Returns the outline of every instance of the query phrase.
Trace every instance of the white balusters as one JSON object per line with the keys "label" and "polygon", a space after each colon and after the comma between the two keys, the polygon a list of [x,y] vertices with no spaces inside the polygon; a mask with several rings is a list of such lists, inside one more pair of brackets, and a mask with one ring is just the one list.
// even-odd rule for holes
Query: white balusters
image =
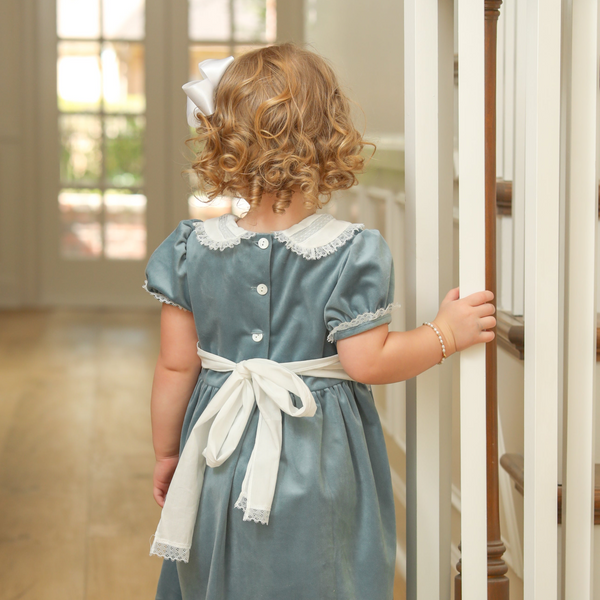
{"label": "white balusters", "polygon": [[[401,201],[399,194],[394,194],[391,190],[386,192],[383,200],[385,204],[385,228],[383,233],[390,247],[394,263],[395,287],[395,301],[403,305],[394,311],[392,323],[390,327],[390,331],[405,331],[405,325],[405,302],[402,296],[405,292],[404,277],[404,263],[405,259],[404,246],[404,205]],[[386,385],[387,415],[387,421],[390,432],[398,445],[405,450],[406,446],[405,435],[405,400],[406,396],[405,389],[407,385],[403,382]]]}
{"label": "white balusters", "polygon": [[[452,257],[452,189],[453,15],[451,2],[434,0],[405,0],[405,90],[406,260],[406,328],[411,329],[435,318],[442,296],[451,287]],[[448,415],[450,403],[449,362],[407,382],[407,597],[412,600],[449,599],[451,586],[450,575],[450,422]]]}
{"label": "white balusters", "polygon": [[[479,0],[458,0],[459,110],[459,217],[460,221],[459,248],[460,286],[461,297],[485,289],[485,250],[484,87],[484,3]],[[485,347],[480,344],[463,351],[460,356],[461,424],[461,494],[462,600],[482,600],[487,598],[487,532],[486,509],[486,408]]]}
{"label": "white balusters", "polygon": [[565,487],[563,515],[564,553],[564,583],[565,599],[589,600],[592,596],[594,421],[596,354],[595,250],[598,213],[597,133],[598,129],[597,107],[598,93],[598,4],[596,0],[573,0],[570,73],[570,106],[567,184],[568,228],[567,232],[568,260],[566,267],[568,275],[567,318],[567,361],[566,460],[564,467],[563,483]]}
{"label": "white balusters", "polygon": [[515,99],[514,150],[512,200],[513,245],[513,288],[512,311],[515,316],[522,316],[524,309],[524,243],[525,235],[524,230],[525,200],[525,134],[526,124],[527,62],[527,2],[516,1],[515,73]]}
{"label": "white balusters", "polygon": [[557,600],[557,530],[558,433],[559,361],[559,208],[560,176],[560,96],[561,0],[532,0],[528,3],[527,26],[528,43],[525,150],[525,264],[524,313],[525,323],[524,424],[525,448],[524,523],[524,596],[529,600]]}

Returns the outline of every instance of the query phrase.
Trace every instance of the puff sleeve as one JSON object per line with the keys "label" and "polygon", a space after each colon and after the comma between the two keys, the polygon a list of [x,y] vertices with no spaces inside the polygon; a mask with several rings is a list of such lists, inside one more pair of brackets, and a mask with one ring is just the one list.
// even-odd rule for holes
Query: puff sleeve
{"label": "puff sleeve", "polygon": [[393,304],[394,286],[394,278],[393,261],[389,247],[378,230],[365,230],[353,238],[347,258],[339,274],[339,278],[325,307],[324,315],[326,327],[329,333],[327,339],[331,343],[363,332],[383,324],[391,322],[391,310],[398,305]]}
{"label": "puff sleeve", "polygon": [[192,312],[188,281],[187,266],[186,262],[188,237],[194,228],[194,220],[182,220],[177,227],[156,249],[151,256],[146,267],[146,281],[143,288],[161,302],[173,305],[188,311]]}

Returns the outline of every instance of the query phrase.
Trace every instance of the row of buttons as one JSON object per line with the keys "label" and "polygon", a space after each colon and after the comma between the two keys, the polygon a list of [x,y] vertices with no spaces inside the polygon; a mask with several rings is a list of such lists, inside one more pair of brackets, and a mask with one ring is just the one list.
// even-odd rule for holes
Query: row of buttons
{"label": "row of buttons", "polygon": [[[257,287],[257,293],[262,296],[266,295],[268,291],[268,287],[264,284],[259,284]],[[266,238],[259,238],[257,245],[262,249],[266,249],[269,245],[269,240]],[[259,332],[252,333],[252,340],[257,343],[263,340],[263,334]]]}
{"label": "row of buttons", "polygon": [[[260,238],[258,242],[258,246],[262,249],[266,249],[269,245],[269,240],[266,238]],[[265,295],[268,291],[268,287],[264,284],[261,284],[257,286],[257,292],[261,295]]]}

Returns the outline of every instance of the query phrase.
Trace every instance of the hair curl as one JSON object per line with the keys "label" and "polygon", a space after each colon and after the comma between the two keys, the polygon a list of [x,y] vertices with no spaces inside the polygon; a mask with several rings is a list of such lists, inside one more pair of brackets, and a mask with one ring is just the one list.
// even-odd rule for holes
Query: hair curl
{"label": "hair curl", "polygon": [[197,112],[201,124],[197,129],[197,136],[185,140],[200,144],[188,171],[196,174],[199,187],[210,200],[220,195],[246,198],[252,210],[260,204],[263,193],[273,193],[277,196],[272,208],[275,213],[283,213],[290,203],[294,190],[303,192],[305,208],[321,208],[336,190],[347,189],[358,183],[356,176],[364,167],[363,147],[374,143],[365,141],[352,123],[348,99],[341,90],[333,70],[321,56],[290,43],[266,47],[243,54],[227,68],[216,90],[214,113],[207,117]]}

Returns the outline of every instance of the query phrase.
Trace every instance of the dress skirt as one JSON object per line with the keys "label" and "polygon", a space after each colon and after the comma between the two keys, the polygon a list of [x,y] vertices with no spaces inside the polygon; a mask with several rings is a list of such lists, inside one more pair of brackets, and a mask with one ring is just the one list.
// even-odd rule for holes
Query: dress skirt
{"label": "dress skirt", "polygon": [[[155,600],[334,600],[392,600],[396,541],[395,513],[389,465],[380,422],[369,386],[357,382],[306,377],[305,381],[313,393],[318,410],[313,417],[293,418],[283,413],[283,440],[277,483],[268,525],[242,520],[243,511],[234,507],[254,444],[259,413],[255,407],[242,439],[233,454],[220,466],[206,470],[188,563],[164,560]],[[219,388],[224,374],[202,370],[187,410],[182,433],[182,449],[193,426]]]}

